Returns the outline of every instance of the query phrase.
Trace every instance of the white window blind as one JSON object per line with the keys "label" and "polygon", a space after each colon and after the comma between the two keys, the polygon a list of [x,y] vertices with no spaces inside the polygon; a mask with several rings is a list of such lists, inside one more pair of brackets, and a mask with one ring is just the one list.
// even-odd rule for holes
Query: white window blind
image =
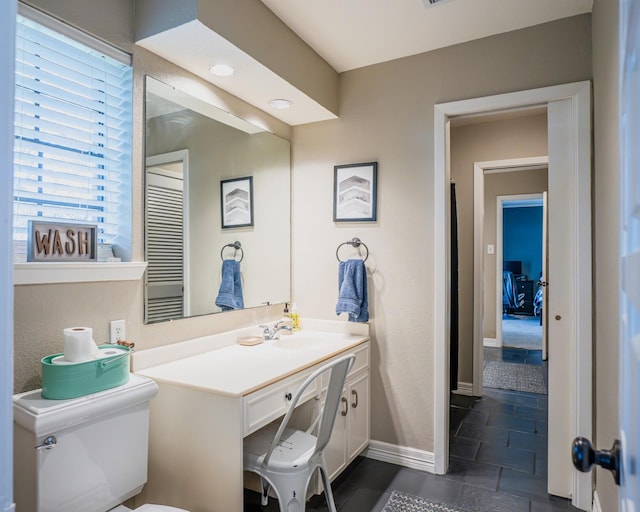
{"label": "white window blind", "polygon": [[[26,250],[28,220],[32,219],[97,224],[98,243],[110,243],[128,252],[130,244],[131,215],[132,73],[131,66],[95,50],[55,30],[22,16],[17,16],[14,172],[14,244],[16,248],[16,261],[25,261],[19,253]],[[72,34],[72,28],[64,31]]]}

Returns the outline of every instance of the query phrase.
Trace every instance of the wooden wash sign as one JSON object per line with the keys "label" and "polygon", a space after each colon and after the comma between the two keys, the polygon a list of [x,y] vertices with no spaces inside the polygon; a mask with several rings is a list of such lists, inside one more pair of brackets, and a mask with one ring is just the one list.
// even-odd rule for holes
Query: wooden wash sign
{"label": "wooden wash sign", "polygon": [[29,221],[29,238],[27,256],[27,262],[66,262],[83,261],[88,262],[97,261],[97,226],[82,224],[51,222]]}

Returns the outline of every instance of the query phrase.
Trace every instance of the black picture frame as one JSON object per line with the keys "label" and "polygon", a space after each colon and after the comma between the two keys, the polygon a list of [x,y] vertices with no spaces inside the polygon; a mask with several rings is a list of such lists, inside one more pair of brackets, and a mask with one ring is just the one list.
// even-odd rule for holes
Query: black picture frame
{"label": "black picture frame", "polygon": [[339,165],[334,166],[333,222],[358,222],[377,221],[377,178],[378,162],[373,162]]}
{"label": "black picture frame", "polygon": [[221,226],[223,229],[253,226],[254,222],[253,195],[253,176],[221,180],[220,185],[221,219]]}

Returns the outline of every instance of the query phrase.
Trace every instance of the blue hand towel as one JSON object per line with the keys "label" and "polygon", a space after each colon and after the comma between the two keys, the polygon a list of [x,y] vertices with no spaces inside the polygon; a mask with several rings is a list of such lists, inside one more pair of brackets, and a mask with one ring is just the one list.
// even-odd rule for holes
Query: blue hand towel
{"label": "blue hand towel", "polygon": [[339,292],[338,301],[336,307],[336,313],[339,314],[344,312],[348,313],[349,321],[356,322],[366,322],[369,320],[366,271],[363,259],[350,259],[345,261],[341,261],[339,265],[339,273],[338,280]]}
{"label": "blue hand towel", "polygon": [[216,306],[220,307],[224,311],[244,308],[243,299],[241,278],[240,269],[240,262],[234,259],[225,259],[222,263],[221,281],[218,295],[215,301]]}

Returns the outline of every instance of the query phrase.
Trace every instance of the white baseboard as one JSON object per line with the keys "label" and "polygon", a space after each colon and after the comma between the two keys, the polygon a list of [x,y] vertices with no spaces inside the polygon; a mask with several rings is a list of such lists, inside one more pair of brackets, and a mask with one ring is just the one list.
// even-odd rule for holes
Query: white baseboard
{"label": "white baseboard", "polygon": [[593,499],[592,512],[602,512],[602,509],[599,501],[599,497],[597,491],[598,490],[595,490],[593,495]]}
{"label": "white baseboard", "polygon": [[469,396],[473,396],[473,385],[472,383],[464,382],[460,382],[459,380],[458,385],[458,389],[453,391],[453,393],[460,395]]}
{"label": "white baseboard", "polygon": [[499,347],[498,343],[496,338],[483,338],[483,345],[486,347]]}
{"label": "white baseboard", "polygon": [[435,473],[434,453],[430,452],[383,442],[379,441],[371,440],[369,446],[362,454],[368,458],[395,464],[410,468]]}

